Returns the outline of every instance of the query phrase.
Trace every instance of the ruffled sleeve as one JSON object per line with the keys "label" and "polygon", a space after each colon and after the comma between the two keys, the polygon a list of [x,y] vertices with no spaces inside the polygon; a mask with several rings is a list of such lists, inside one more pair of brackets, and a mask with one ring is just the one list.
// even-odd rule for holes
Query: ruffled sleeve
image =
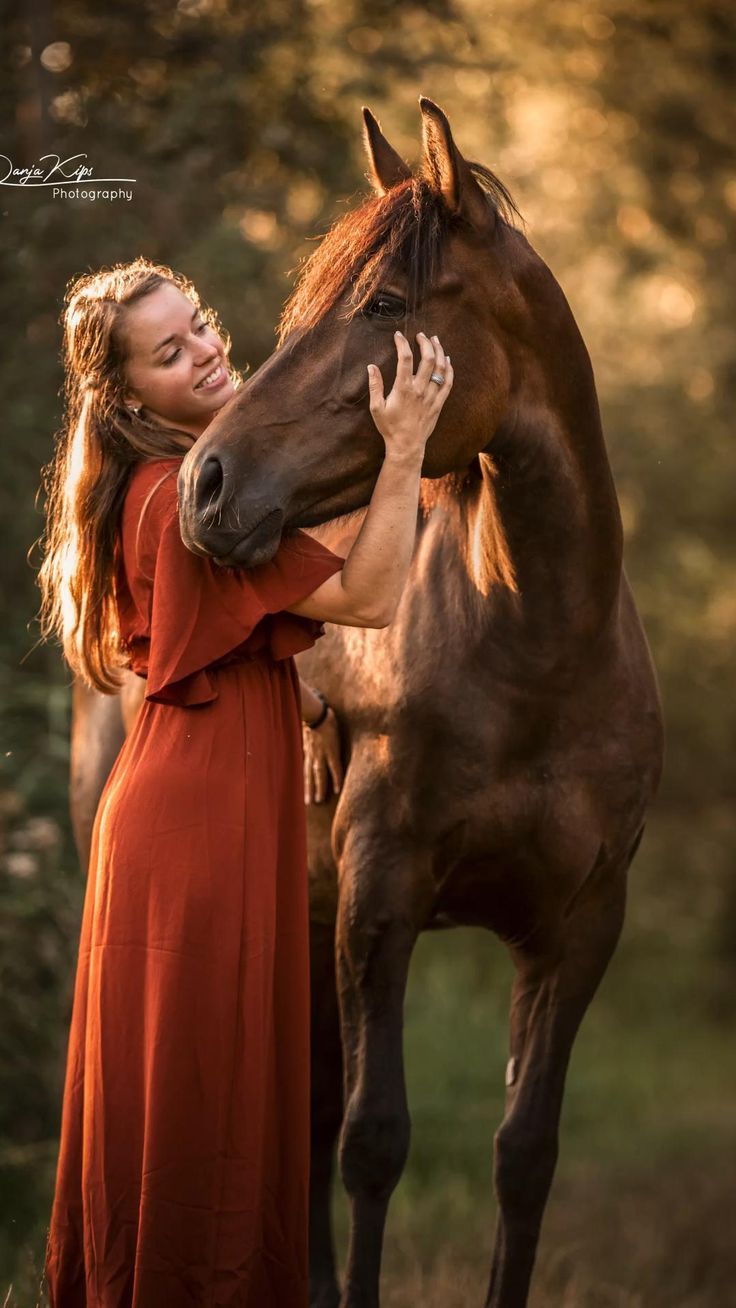
{"label": "ruffled sleeve", "polygon": [[216,682],[206,670],[247,643],[246,653],[268,645],[272,658],[285,658],[312,645],[324,632],[323,622],[284,612],[285,608],[303,598],[344,566],[344,560],[300,529],[284,536],[273,560],[249,569],[225,568],[189,550],[180,538],[176,476],[172,473],[155,483],[132,527],[133,567],[148,618],[147,679],[146,700],[188,706],[205,703],[217,698]]}

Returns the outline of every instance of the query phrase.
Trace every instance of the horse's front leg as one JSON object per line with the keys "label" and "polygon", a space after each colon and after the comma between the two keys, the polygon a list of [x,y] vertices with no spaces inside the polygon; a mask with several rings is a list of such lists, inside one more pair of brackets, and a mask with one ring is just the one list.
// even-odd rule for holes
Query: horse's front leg
{"label": "horse's front leg", "polygon": [[337,973],[344,1065],[344,1115],[338,1150],[341,1176],[350,1200],[351,1230],[341,1308],[378,1308],[382,1243],[389,1198],[401,1175],[409,1149],[410,1123],[405,1090],[402,1035],[404,998],[411,953],[432,899],[426,859],[410,847],[372,828],[350,827],[339,857],[340,886],[336,941]]}
{"label": "horse's front leg", "polygon": [[510,1042],[505,1117],[495,1136],[495,1181],[499,1211],[486,1308],[525,1308],[543,1215],[557,1160],[559,1123],[567,1068],[576,1033],[619,939],[625,908],[627,866],[596,865],[563,921],[554,949],[528,947],[513,952],[517,970],[512,995]]}

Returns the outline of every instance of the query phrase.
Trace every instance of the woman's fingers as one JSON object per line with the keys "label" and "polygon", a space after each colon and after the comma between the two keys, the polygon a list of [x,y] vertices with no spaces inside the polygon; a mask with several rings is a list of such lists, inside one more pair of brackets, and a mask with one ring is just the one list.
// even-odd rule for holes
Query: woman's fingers
{"label": "woman's fingers", "polygon": [[436,365],[436,373],[445,377],[442,384],[430,380],[426,398],[430,404],[431,412],[437,416],[443,407],[452,387],[454,375],[449,357],[443,354],[441,363]]}
{"label": "woman's fingers", "polygon": [[331,755],[328,759],[328,764],[334,791],[337,795],[341,790],[342,778],[342,769],[341,760]]}
{"label": "woman's fingers", "polygon": [[445,380],[442,386],[432,383],[431,384],[438,392],[437,398],[439,402],[439,407],[441,408],[448,396],[453,384],[454,374],[450,358],[450,356],[443,356],[443,362],[441,366],[438,366],[438,372],[444,376]]}
{"label": "woman's fingers", "polygon": [[326,789],[326,770],[323,757],[315,760],[314,776],[315,778],[315,802],[320,803],[324,801]]}
{"label": "woman's fingers", "polygon": [[[403,384],[416,383],[416,389],[425,390],[434,371],[444,376],[446,367],[444,350],[437,335],[430,338],[423,332],[418,332],[416,337],[420,352],[420,361],[415,375],[413,371],[413,355],[408,340],[398,330],[394,335],[397,358],[396,382]],[[369,385],[372,408],[382,409],[385,403],[382,375],[376,365],[368,365]]]}
{"label": "woman's fingers", "polygon": [[385,399],[383,378],[380,369],[374,364],[367,365],[369,388],[369,401],[370,409],[372,414],[380,414],[385,406]]}
{"label": "woman's fingers", "polygon": [[[312,795],[311,778],[312,765],[311,758],[305,746],[303,761],[303,774],[304,800],[305,804],[310,804]],[[303,738],[306,733],[303,730]]]}
{"label": "woman's fingers", "polygon": [[431,339],[434,348],[435,358],[435,364],[433,371],[440,375],[445,376],[446,372],[446,358],[444,350],[438,337],[434,335]]}
{"label": "woman's fingers", "polygon": [[411,384],[413,373],[413,357],[411,347],[408,341],[401,332],[394,332],[394,339],[397,352],[397,362],[396,381],[403,385]]}
{"label": "woman's fingers", "polygon": [[314,758],[311,767],[311,793],[315,803],[321,803],[325,801],[329,794],[328,777],[331,782],[335,795],[340,793],[342,778],[342,770],[341,761],[329,747],[325,747],[325,753]]}
{"label": "woman's fingers", "polygon": [[[432,366],[430,376],[427,381],[430,381],[432,375],[440,375],[444,377],[445,373],[445,363],[446,357],[441,342],[437,336],[433,336],[430,340],[433,352],[432,357]],[[437,383],[432,383],[433,387]]]}
{"label": "woman's fingers", "polygon": [[446,378],[447,370],[447,359],[439,337],[435,335],[429,338],[423,333],[417,333],[417,339],[420,346],[421,358],[415,380],[418,389],[432,396],[435,390],[442,390],[438,383],[432,380],[433,373]]}
{"label": "woman's fingers", "polygon": [[435,350],[431,340],[422,332],[418,332],[416,338],[419,345],[421,356],[415,379],[416,385],[419,390],[423,390],[428,383],[435,366]]}
{"label": "woman's fingers", "polygon": [[304,797],[306,805],[312,802],[321,803],[325,796],[325,787],[326,777],[324,760],[311,749],[307,758],[305,756],[305,790]]}

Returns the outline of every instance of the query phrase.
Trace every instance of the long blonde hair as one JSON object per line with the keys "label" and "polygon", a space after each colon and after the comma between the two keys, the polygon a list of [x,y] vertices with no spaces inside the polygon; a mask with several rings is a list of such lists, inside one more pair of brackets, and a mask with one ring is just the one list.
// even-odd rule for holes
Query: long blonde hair
{"label": "long blonde hair", "polygon": [[[191,433],[150,420],[143,408],[135,414],[125,405],[127,342],[123,326],[127,308],[165,282],[173,283],[198,308],[202,317],[221,336],[228,357],[231,343],[214,310],[202,304],[193,283],[182,274],[142,257],[72,279],[66,289],[62,314],[65,412],[52,459],[41,470],[40,492],[45,493],[45,529],[39,540],[43,555],[36,579],[42,595],[39,619],[42,639],[58,638],[68,666],[90,686],[104,693],[117,693],[122,683],[118,670],[127,665],[127,652],[119,634],[114,589],[121,511],[132,466],[141,461],[186,454],[196,439]],[[228,361],[228,372],[236,389],[244,378]]]}

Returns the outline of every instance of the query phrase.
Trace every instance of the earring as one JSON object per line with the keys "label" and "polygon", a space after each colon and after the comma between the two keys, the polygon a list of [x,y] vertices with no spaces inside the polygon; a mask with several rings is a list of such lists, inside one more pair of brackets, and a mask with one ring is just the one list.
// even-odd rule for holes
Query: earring
{"label": "earring", "polygon": [[129,406],[129,411],[132,413],[136,414],[136,415],[140,413],[141,409],[142,406],[135,407],[133,406]]}

